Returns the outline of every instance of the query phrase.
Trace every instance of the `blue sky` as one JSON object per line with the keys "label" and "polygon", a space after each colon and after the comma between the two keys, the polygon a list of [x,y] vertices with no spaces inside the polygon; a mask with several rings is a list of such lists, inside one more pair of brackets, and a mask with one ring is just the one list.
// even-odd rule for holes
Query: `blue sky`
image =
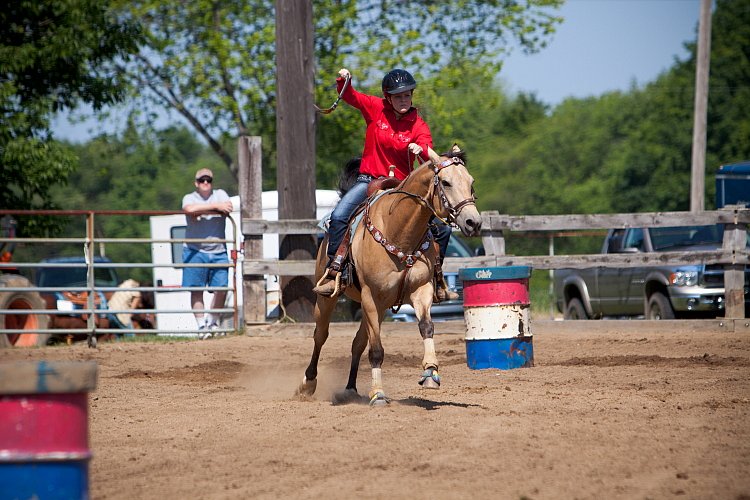
{"label": "blue sky", "polygon": [[[537,54],[529,55],[516,51],[506,60],[500,77],[510,91],[535,92],[538,98],[548,104],[557,105],[566,97],[598,96],[608,91],[629,89],[634,82],[640,86],[652,80],[674,63],[675,58],[684,59],[689,55],[683,44],[696,39],[701,0],[568,0],[559,12],[565,19],[547,47]],[[63,117],[54,122],[54,133],[57,138],[81,142],[104,130],[110,132],[123,128],[115,115],[107,126],[98,125],[93,121],[72,125]]]}
{"label": "blue sky", "polygon": [[517,51],[506,61],[500,76],[511,91],[536,92],[538,98],[549,104],[557,105],[566,97],[580,97],[597,96],[611,90],[627,90],[634,81],[640,85],[651,81],[673,64],[675,57],[684,59],[689,55],[683,43],[696,40],[701,0],[568,0],[559,12],[564,21],[547,47],[537,54],[527,55]]}

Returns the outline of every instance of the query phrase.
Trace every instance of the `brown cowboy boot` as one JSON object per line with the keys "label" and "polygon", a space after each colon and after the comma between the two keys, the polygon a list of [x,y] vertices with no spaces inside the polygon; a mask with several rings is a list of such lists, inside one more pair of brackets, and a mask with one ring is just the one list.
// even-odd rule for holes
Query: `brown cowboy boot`
{"label": "brown cowboy boot", "polygon": [[460,295],[456,292],[450,290],[445,280],[442,270],[442,257],[437,258],[434,272],[435,282],[435,287],[434,302],[438,303],[451,300],[458,300]]}
{"label": "brown cowboy boot", "polygon": [[[318,284],[312,290],[317,294],[327,297],[334,297],[340,295],[341,289],[340,278],[337,286],[337,278],[341,273],[334,273],[328,269],[324,278],[329,278]],[[336,289],[338,285],[339,290]]]}
{"label": "brown cowboy boot", "polygon": [[437,284],[435,291],[434,302],[438,303],[446,301],[458,300],[460,298],[458,293],[450,290],[442,275],[440,278],[436,280]]}
{"label": "brown cowboy boot", "polygon": [[321,278],[313,289],[314,292],[325,297],[335,297],[341,294],[346,287],[346,280],[342,280],[342,268],[344,256],[337,252],[336,256],[328,265]]}

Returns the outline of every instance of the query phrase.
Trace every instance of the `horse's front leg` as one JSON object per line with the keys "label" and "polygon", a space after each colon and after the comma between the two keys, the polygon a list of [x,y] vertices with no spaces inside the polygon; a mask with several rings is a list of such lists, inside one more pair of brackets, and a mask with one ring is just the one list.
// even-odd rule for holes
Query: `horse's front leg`
{"label": "horse's front leg", "polygon": [[371,389],[369,393],[370,405],[374,406],[385,405],[391,401],[386,397],[383,387],[382,376],[382,366],[384,358],[384,351],[381,340],[380,333],[380,329],[384,316],[384,312],[377,306],[368,288],[362,290],[362,308],[363,314],[362,327],[365,328],[370,347],[368,354],[368,358],[370,362],[372,378],[371,383]]}
{"label": "horse's front leg", "polygon": [[419,329],[424,345],[424,353],[422,365],[423,372],[420,378],[419,383],[422,387],[430,389],[439,389],[441,380],[438,371],[438,364],[433,337],[434,333],[434,325],[431,319],[430,310],[432,304],[433,288],[430,282],[413,293],[411,297],[412,301],[418,321]]}

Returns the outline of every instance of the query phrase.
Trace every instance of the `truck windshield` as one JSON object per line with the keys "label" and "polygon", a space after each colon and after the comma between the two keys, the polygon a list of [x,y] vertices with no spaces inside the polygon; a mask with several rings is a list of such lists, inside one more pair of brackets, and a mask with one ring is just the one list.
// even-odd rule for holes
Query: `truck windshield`
{"label": "truck windshield", "polygon": [[685,226],[654,228],[650,229],[650,233],[653,246],[656,251],[663,250],[668,248],[699,245],[721,245],[723,237],[723,226],[719,224],[715,225],[699,226]]}
{"label": "truck windshield", "polygon": [[[41,268],[38,280],[38,286],[43,287],[59,287],[74,286],[78,287],[87,285],[87,274],[85,268]],[[118,286],[119,281],[113,268],[96,268],[94,272],[95,276],[95,286],[106,286],[111,287]]]}

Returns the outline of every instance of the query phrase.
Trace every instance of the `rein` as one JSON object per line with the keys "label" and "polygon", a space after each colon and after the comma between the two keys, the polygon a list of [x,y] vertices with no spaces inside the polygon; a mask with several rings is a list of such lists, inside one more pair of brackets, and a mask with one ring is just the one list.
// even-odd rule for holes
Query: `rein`
{"label": "rein", "polygon": [[351,78],[350,74],[345,80],[344,84],[337,98],[332,105],[328,108],[323,109],[319,107],[315,104],[313,104],[315,108],[319,113],[324,114],[329,114],[333,112],[342,98],[345,92],[350,84]]}

